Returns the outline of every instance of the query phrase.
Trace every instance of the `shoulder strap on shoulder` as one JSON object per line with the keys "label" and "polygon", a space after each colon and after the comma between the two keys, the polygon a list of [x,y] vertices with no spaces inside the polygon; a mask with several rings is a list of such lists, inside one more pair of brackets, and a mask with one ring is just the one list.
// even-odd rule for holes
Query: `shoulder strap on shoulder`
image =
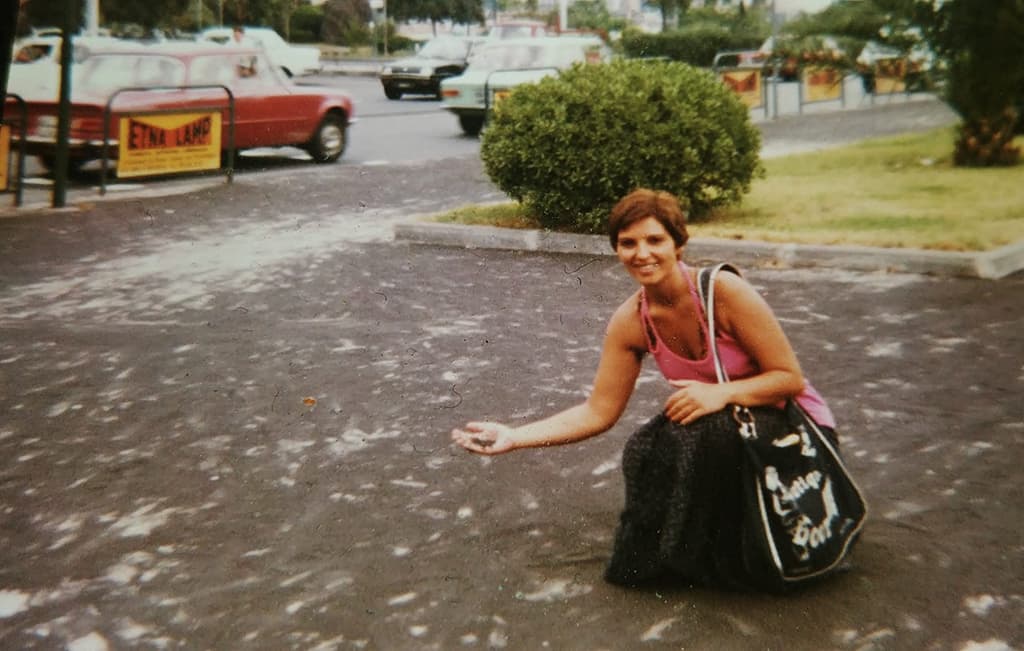
{"label": "shoulder strap on shoulder", "polygon": [[708,324],[709,345],[712,355],[717,377],[719,382],[728,382],[729,378],[718,354],[714,312],[714,282],[719,272],[725,270],[740,276],[739,270],[727,263],[720,263],[711,267],[702,267],[698,273],[698,291]]}

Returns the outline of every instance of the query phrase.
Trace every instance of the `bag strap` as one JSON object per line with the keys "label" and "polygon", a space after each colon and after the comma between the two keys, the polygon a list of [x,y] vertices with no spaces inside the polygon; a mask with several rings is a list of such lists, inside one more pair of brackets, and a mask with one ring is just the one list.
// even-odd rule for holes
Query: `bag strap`
{"label": "bag strap", "polygon": [[724,270],[740,276],[739,270],[727,263],[720,263],[711,267],[702,267],[698,273],[698,292],[704,311],[707,320],[709,344],[717,377],[719,383],[729,382],[729,378],[718,353],[714,311],[714,294],[715,280],[718,274]]}

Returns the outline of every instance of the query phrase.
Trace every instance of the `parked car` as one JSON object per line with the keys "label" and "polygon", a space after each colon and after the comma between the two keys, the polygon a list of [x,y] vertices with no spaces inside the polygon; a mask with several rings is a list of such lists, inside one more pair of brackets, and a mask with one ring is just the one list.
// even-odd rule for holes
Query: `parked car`
{"label": "parked car", "polygon": [[[289,76],[298,76],[316,73],[321,69],[319,48],[312,46],[298,46],[290,44],[271,28],[244,26],[243,31],[247,46],[254,46],[263,49],[269,59]],[[227,44],[232,44],[233,27],[214,27],[201,31],[196,40]]]}
{"label": "parked car", "polygon": [[[104,108],[117,90],[132,87],[177,87],[193,85],[224,84],[234,96],[235,149],[275,146],[297,146],[306,149],[316,162],[334,162],[343,154],[347,140],[347,130],[353,119],[353,103],[347,94],[335,88],[294,84],[269,62],[262,50],[178,42],[147,46],[136,46],[135,50],[93,54],[83,64],[72,94],[70,133],[71,169],[102,156]],[[226,129],[230,121],[226,93],[219,89],[178,89],[122,92],[114,99],[107,129],[110,157],[117,156],[119,117],[129,114],[220,106],[224,130],[222,149],[230,147]],[[58,104],[56,99],[29,100],[26,153],[39,156],[44,166],[52,169],[55,158]]]}
{"label": "parked car", "polygon": [[439,36],[425,43],[415,55],[388,63],[381,69],[380,78],[386,98],[398,101],[405,94],[428,94],[440,98],[441,83],[444,79],[461,74],[465,69],[474,43],[480,42],[477,38],[457,36]]}
{"label": "parked car", "polygon": [[488,111],[518,85],[533,82],[578,63],[597,63],[610,61],[612,51],[601,38],[594,36],[561,36],[518,39],[505,39],[489,40],[473,50],[465,73],[442,81],[442,107],[456,115],[463,131],[468,135],[478,135],[484,125]]}

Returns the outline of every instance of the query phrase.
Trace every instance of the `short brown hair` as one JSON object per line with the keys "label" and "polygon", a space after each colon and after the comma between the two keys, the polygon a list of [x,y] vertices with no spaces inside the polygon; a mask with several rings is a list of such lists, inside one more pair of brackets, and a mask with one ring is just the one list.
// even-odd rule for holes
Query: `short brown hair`
{"label": "short brown hair", "polygon": [[664,227],[678,247],[682,247],[688,240],[688,233],[686,227],[686,214],[678,199],[671,193],[643,188],[637,188],[618,201],[609,214],[608,228],[610,243],[613,249],[617,249],[618,232],[637,222],[649,217],[655,218]]}

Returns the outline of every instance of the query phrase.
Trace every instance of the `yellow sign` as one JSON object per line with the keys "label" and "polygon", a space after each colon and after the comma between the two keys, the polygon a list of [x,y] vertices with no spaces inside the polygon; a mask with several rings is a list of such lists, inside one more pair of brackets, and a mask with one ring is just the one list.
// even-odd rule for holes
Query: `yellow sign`
{"label": "yellow sign", "polygon": [[896,58],[882,59],[876,62],[875,85],[875,94],[888,94],[901,93],[905,92],[906,88],[905,78],[906,74],[906,60]]}
{"label": "yellow sign", "polygon": [[749,108],[761,108],[763,101],[760,70],[729,70],[720,72],[720,78],[732,91],[736,93],[744,104]]}
{"label": "yellow sign", "polygon": [[801,78],[803,101],[808,102],[828,101],[840,99],[842,94],[843,75],[837,68],[812,66],[803,68]]}
{"label": "yellow sign", "polygon": [[214,169],[220,168],[221,133],[221,116],[219,112],[132,116],[122,117],[120,121],[117,173],[118,177],[132,177]]}
{"label": "yellow sign", "polygon": [[8,189],[9,185],[9,173],[10,129],[9,125],[0,125],[0,191],[4,191]]}

